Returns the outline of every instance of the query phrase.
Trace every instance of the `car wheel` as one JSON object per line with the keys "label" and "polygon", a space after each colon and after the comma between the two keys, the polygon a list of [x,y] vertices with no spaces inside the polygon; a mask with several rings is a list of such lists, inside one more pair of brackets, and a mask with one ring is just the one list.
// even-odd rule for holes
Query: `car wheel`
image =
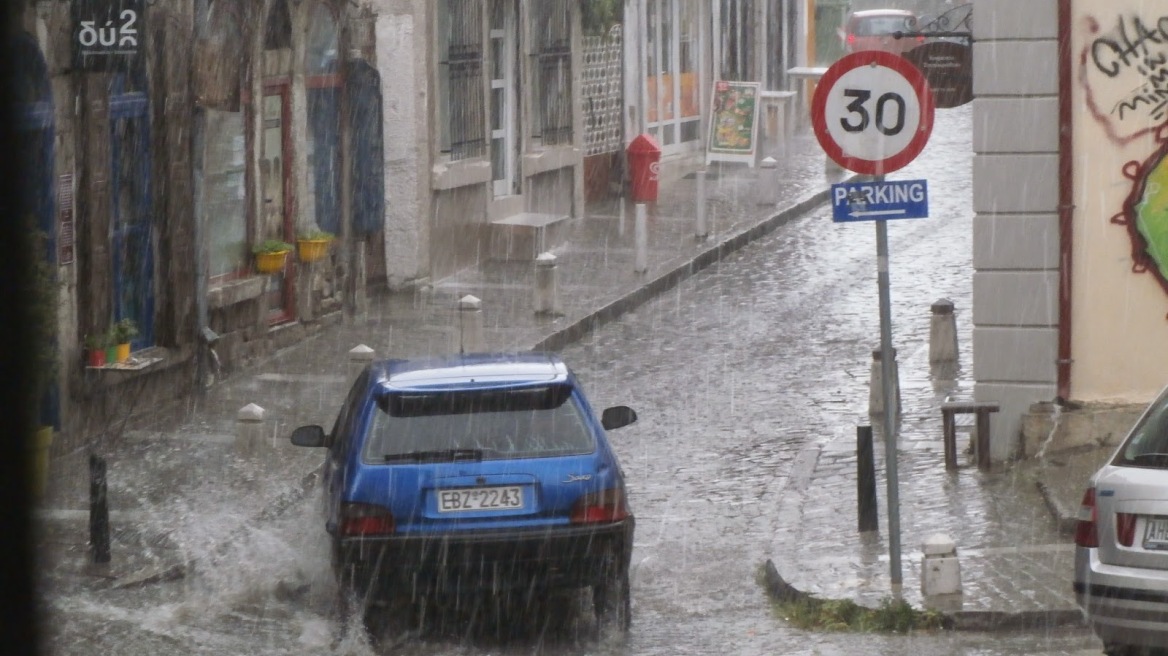
{"label": "car wheel", "polygon": [[617,563],[614,556],[607,564],[601,581],[593,586],[593,603],[598,625],[601,631],[616,630],[620,632],[628,632],[631,622],[631,599],[629,578],[627,567]]}

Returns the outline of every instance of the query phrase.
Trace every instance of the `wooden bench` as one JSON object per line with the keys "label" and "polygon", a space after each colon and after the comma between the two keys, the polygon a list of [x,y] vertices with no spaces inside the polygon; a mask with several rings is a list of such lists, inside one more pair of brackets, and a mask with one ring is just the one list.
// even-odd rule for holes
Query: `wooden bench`
{"label": "wooden bench", "polygon": [[490,223],[489,254],[491,258],[505,260],[533,260],[540,254],[560,245],[566,239],[570,215],[525,212],[502,219],[495,220]]}
{"label": "wooden bench", "polygon": [[991,468],[990,445],[991,439],[990,414],[999,411],[999,404],[991,402],[946,402],[941,405],[946,470],[952,471],[958,469],[955,414],[976,414],[976,448],[978,470],[987,471]]}

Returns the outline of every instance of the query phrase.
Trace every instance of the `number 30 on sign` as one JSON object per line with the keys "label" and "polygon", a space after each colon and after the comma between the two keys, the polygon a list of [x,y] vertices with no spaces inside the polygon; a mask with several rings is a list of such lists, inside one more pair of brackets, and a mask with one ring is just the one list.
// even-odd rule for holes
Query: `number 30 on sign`
{"label": "number 30 on sign", "polygon": [[881,175],[903,168],[922,151],[931,133],[934,114],[934,105],[927,81],[917,68],[903,57],[880,51],[862,51],[844,57],[829,68],[817,85],[811,108],[811,115],[816,136],[827,155],[844,168],[866,175]]}

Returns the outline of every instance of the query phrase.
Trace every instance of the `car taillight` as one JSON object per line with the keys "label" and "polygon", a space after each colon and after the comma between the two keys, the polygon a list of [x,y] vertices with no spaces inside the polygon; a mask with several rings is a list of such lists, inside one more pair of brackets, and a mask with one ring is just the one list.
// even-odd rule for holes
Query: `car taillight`
{"label": "car taillight", "polygon": [[1075,545],[1082,547],[1094,548],[1098,546],[1096,498],[1094,488],[1090,487],[1085,491],[1079,512],[1075,535]]}
{"label": "car taillight", "polygon": [[623,489],[610,489],[599,492],[584,495],[574,506],[571,512],[570,518],[571,524],[584,524],[616,522],[627,518],[629,514]]}
{"label": "car taillight", "polygon": [[1134,541],[1136,521],[1137,515],[1128,513],[1117,513],[1116,518],[1116,528],[1118,541],[1122,546],[1131,547]]}
{"label": "car taillight", "polygon": [[394,534],[395,524],[392,513],[382,507],[364,504],[344,504],[341,509],[339,531],[342,536],[351,537],[386,535]]}
{"label": "car taillight", "polygon": [[925,38],[923,35],[919,35],[916,37],[917,43],[923,44],[925,42]]}
{"label": "car taillight", "polygon": [[856,35],[853,33],[849,33],[847,36],[847,43],[850,45],[854,45],[856,41]]}

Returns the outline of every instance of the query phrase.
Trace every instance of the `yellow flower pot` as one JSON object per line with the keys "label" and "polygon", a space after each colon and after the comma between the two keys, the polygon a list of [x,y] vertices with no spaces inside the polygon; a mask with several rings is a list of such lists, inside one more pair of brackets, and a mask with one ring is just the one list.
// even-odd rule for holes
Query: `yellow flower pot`
{"label": "yellow flower pot", "polygon": [[266,274],[271,274],[279,272],[284,268],[286,258],[288,251],[280,251],[276,252],[263,252],[255,254],[256,260],[256,268],[259,273]]}
{"label": "yellow flower pot", "polygon": [[302,239],[297,241],[298,247],[298,257],[303,262],[313,262],[322,259],[327,253],[331,240],[327,239]]}
{"label": "yellow flower pot", "polygon": [[120,363],[128,360],[130,354],[131,344],[127,342],[128,343],[120,343],[116,345],[116,362]]}

